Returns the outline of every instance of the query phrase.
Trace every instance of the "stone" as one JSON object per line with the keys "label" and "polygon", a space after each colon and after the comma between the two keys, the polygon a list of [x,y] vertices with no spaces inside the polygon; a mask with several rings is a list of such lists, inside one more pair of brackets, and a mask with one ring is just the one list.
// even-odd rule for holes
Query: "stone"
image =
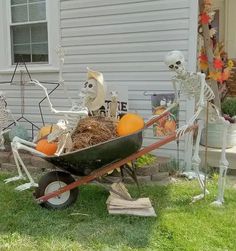
{"label": "stone", "polygon": [[169,178],[171,177],[167,177],[159,181],[155,181],[155,185],[162,186],[166,186],[172,183],[171,179]]}
{"label": "stone", "polygon": [[154,181],[162,181],[162,180],[167,178],[168,177],[169,179],[169,172],[160,172],[157,174],[155,174],[151,176],[151,180]]}
{"label": "stone", "polygon": [[49,169],[53,169],[56,167],[53,164],[39,157],[35,156],[31,156],[31,164],[32,166],[40,168],[42,170]]}
{"label": "stone", "polygon": [[[31,155],[29,154],[23,153],[19,153],[20,156],[22,160],[26,166],[31,164]],[[15,162],[13,154],[11,152],[10,158],[10,160],[9,158],[11,164],[15,164]]]}
{"label": "stone", "polygon": [[148,176],[153,175],[159,172],[159,167],[158,163],[155,163],[155,164],[148,166],[144,166],[136,169],[136,174],[139,176]]}
{"label": "stone", "polygon": [[137,176],[137,179],[139,183],[149,183],[151,180],[151,176],[149,175],[147,176]]}
{"label": "stone", "polygon": [[170,162],[171,161],[170,158],[166,157],[157,157],[158,159],[158,161],[157,161],[159,165],[159,172],[166,172],[168,169],[168,165]]}
{"label": "stone", "polygon": [[8,163],[9,161],[9,157],[10,159],[11,152],[9,152],[1,151],[0,154],[0,163]]}
{"label": "stone", "polygon": [[1,170],[4,171],[10,171],[8,172],[16,171],[17,173],[17,169],[16,165],[9,163],[2,163],[1,166]]}

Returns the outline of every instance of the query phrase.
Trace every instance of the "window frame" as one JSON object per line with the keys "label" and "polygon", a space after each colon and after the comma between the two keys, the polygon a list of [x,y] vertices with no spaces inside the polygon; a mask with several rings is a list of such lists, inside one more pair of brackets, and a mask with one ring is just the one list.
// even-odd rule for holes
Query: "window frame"
{"label": "window frame", "polygon": [[[60,6],[60,0],[46,0],[46,18],[48,33],[48,62],[38,63],[28,63],[27,66],[31,72],[59,72],[59,63],[58,57],[54,48],[60,44],[60,18],[59,14]],[[0,73],[10,73],[15,68],[15,64],[12,63],[11,32],[11,26],[16,24],[12,23],[11,14],[11,5],[10,1],[0,0],[0,34],[7,34],[4,36],[0,36]],[[33,21],[29,23],[39,23],[39,21]],[[16,23],[18,25],[21,23]]]}

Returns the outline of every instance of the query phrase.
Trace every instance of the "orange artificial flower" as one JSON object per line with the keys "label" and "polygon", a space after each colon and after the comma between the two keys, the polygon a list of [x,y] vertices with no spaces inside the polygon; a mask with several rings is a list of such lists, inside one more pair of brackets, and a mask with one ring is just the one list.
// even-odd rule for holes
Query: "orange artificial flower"
{"label": "orange artificial flower", "polygon": [[214,81],[218,81],[218,79],[221,79],[221,72],[210,72],[208,77],[211,79],[216,80]]}
{"label": "orange artificial flower", "polygon": [[204,13],[200,14],[200,20],[201,24],[208,24],[210,21],[210,17],[207,13],[203,12]]}
{"label": "orange artificial flower", "polygon": [[203,62],[207,62],[208,60],[207,55],[203,53],[202,52],[199,56],[199,60]]}
{"label": "orange artificial flower", "polygon": [[222,74],[222,80],[225,81],[229,79],[230,75],[230,71],[227,67],[226,70],[225,68]]}
{"label": "orange artificial flower", "polygon": [[208,59],[206,55],[207,54],[201,53],[199,57],[198,56],[199,60],[199,66],[201,70],[206,71],[208,68]]}
{"label": "orange artificial flower", "polygon": [[207,71],[208,67],[209,67],[207,62],[202,62],[204,61],[200,62],[199,61],[199,66],[202,71]]}
{"label": "orange artificial flower", "polygon": [[222,69],[223,65],[223,63],[221,59],[220,58],[216,58],[215,60],[214,58],[213,65],[214,63],[214,68],[217,69]]}

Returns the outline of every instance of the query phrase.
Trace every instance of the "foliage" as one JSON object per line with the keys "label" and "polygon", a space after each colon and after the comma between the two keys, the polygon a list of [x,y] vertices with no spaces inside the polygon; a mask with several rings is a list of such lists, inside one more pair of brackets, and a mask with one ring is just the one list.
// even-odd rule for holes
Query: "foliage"
{"label": "foliage", "polygon": [[236,98],[229,98],[227,99],[223,102],[221,106],[222,110],[223,113],[229,115],[231,117],[232,117],[236,116]]}
{"label": "foliage", "polygon": [[[200,5],[199,22],[199,26],[198,31],[200,35],[199,38],[204,42],[201,49],[199,53],[199,66],[200,70],[206,74],[207,79],[211,79],[213,84],[218,86],[218,91],[215,96],[215,102],[220,108],[220,104],[225,97],[227,90],[226,82],[229,80],[232,74],[232,70],[234,65],[233,61],[228,59],[228,55],[224,48],[224,43],[221,41],[217,41],[216,34],[217,31],[212,23],[214,19],[215,13],[212,0],[199,0]],[[214,88],[214,92],[216,92],[217,88]],[[209,35],[207,33],[209,27]]]}
{"label": "foliage", "polygon": [[142,156],[137,159],[135,163],[136,165],[136,167],[141,168],[141,167],[150,165],[154,163],[155,163],[155,162],[157,159],[157,157],[151,154],[146,154]]}
{"label": "foliage", "polygon": [[[9,177],[9,174],[0,174],[0,181],[0,251],[55,251],[86,251],[109,251],[171,251],[197,251],[236,250],[236,211],[236,191],[232,189],[225,189],[225,205],[221,208],[216,208],[209,205],[215,198],[217,187],[217,182],[210,182],[208,186],[210,193],[206,199],[194,204],[190,204],[192,196],[201,193],[197,182],[182,181],[165,187],[146,185],[141,187],[142,197],[149,197],[157,213],[157,218],[150,218],[130,216],[114,216],[107,214],[106,203],[108,192],[104,188],[93,185],[88,185],[80,187],[80,197],[74,206],[62,211],[51,211],[42,208],[34,202],[31,191],[18,192],[14,190],[16,183],[4,184],[3,179]],[[129,190],[132,194],[137,191],[136,186],[129,186]]]}
{"label": "foliage", "polygon": [[184,168],[183,163],[173,158],[173,159],[170,160],[170,162],[168,162],[166,169],[166,171],[168,171],[170,175],[175,175],[179,173],[183,172]]}

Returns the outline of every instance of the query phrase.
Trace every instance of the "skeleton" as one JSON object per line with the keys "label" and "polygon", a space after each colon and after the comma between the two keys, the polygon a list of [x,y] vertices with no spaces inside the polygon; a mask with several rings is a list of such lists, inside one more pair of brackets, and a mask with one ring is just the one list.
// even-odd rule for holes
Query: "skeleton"
{"label": "skeleton", "polygon": [[111,91],[111,101],[109,105],[108,114],[109,117],[115,119],[117,119],[118,113],[118,93],[115,91]]}
{"label": "skeleton", "polygon": [[10,130],[11,129],[7,130],[4,129],[7,125],[9,118],[10,115],[16,123],[17,123],[14,118],[10,110],[6,108],[7,105],[5,96],[3,92],[0,92],[0,150],[5,150],[4,142],[5,144],[4,136],[2,136]]}
{"label": "skeleton", "polygon": [[[68,110],[56,110],[53,106],[48,95],[47,89],[37,80],[32,80],[32,83],[41,87],[44,91],[48,100],[51,111],[56,114],[64,115],[64,120],[60,120],[57,124],[60,129],[54,132],[48,136],[48,142],[58,139],[58,148],[56,154],[59,155],[64,152],[65,148],[70,150],[71,140],[71,135],[77,124],[81,118],[88,116],[88,113],[98,108],[103,105],[104,101],[105,93],[105,89],[103,85],[103,76],[101,73],[89,70],[88,73],[88,80],[85,84],[80,96],[83,96],[83,104],[79,105],[75,104]],[[22,149],[30,152],[35,155],[43,157],[45,156],[45,154],[34,149],[37,145],[35,143],[24,140],[18,137],[14,137],[11,145],[14,158],[17,168],[18,172],[18,176],[6,179],[5,182],[7,183],[13,181],[19,180],[24,178],[21,168],[23,169],[29,181],[29,182],[19,186],[15,189],[21,191],[33,187],[37,187],[38,185],[34,180],[27,169],[20,156],[18,150]]]}
{"label": "skeleton", "polygon": [[[212,90],[205,80],[205,74],[199,72],[197,73],[193,73],[186,71],[184,64],[185,64],[185,60],[183,54],[179,51],[171,51],[166,55],[165,59],[165,63],[169,68],[170,70],[175,72],[176,74],[172,79],[175,92],[176,101],[178,104],[178,89],[189,98],[195,98],[195,112],[193,116],[187,123],[187,124],[177,129],[177,136],[181,137],[185,133],[187,128],[192,125],[196,122],[198,126],[195,147],[192,159],[192,165],[197,176],[202,192],[200,195],[194,197],[192,201],[196,201],[204,197],[204,183],[200,175],[199,171],[199,167],[201,160],[199,156],[199,151],[200,139],[202,131],[206,126],[205,122],[207,107],[209,107],[209,118],[210,122],[214,122],[218,121],[223,124],[224,128],[222,138],[223,142],[220,163],[220,172],[218,190],[218,196],[216,200],[212,204],[220,206],[224,201],[224,191],[226,175],[227,169],[229,164],[226,158],[226,143],[227,129],[230,123],[221,117],[216,107],[210,102],[214,99],[214,94]],[[208,192],[206,189],[206,195]]]}

